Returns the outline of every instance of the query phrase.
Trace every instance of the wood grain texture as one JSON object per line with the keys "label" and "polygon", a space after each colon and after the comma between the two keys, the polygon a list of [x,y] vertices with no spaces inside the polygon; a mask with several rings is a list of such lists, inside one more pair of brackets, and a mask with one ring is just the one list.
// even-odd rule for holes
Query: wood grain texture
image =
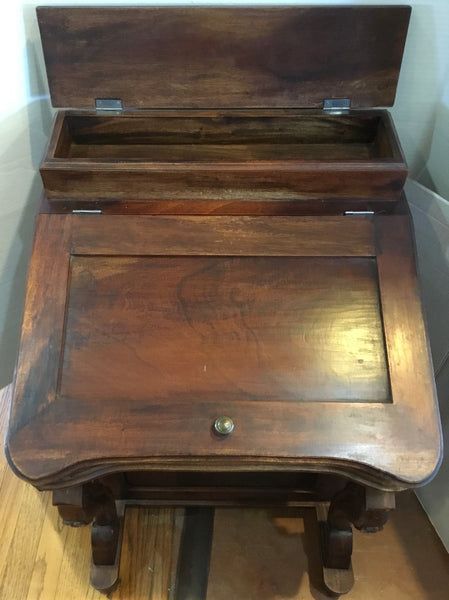
{"label": "wood grain texture", "polygon": [[[436,392],[429,395],[429,386],[434,387],[432,360],[423,318],[422,311],[418,279],[414,259],[414,241],[411,234],[409,221],[397,216],[387,217],[380,216],[376,218],[378,223],[377,236],[379,275],[379,285],[381,290],[386,343],[390,366],[392,389],[397,406],[413,406],[415,412],[420,412],[422,422],[434,427],[434,437],[439,437],[439,420],[434,420],[435,413],[431,398],[437,399]],[[409,395],[408,384],[411,379],[417,377],[413,395]],[[389,253],[394,253],[397,259],[394,263],[388,260]],[[408,297],[406,310],[402,303],[403,297]],[[400,281],[400,288],[398,291],[398,281]]]}
{"label": "wood grain texture", "polygon": [[[410,11],[409,7],[154,8],[42,7],[38,13],[53,101],[92,107],[95,97],[120,97],[126,107],[154,109],[110,115],[69,111],[58,115],[41,172],[51,210],[69,211],[78,203],[124,212],[267,214],[271,217],[113,216],[40,215],[28,285],[20,354],[5,452],[15,473],[42,489],[51,489],[65,521],[77,523],[93,520],[91,582],[98,589],[107,589],[118,580],[119,521],[116,510],[127,503],[218,505],[278,503],[284,506],[333,499],[329,512],[326,565],[333,570],[350,566],[352,527],[378,528],[384,500],[396,491],[428,482],[441,460],[441,436],[433,379],[419,298],[408,215],[370,218],[330,217],[327,211],[374,206],[394,212],[407,171],[391,118],[385,111],[357,111],[335,116],[317,111],[326,97],[351,97],[352,106],[393,103]],[[22,504],[6,509],[12,520],[1,529],[9,557],[0,579],[0,597],[43,598],[44,588],[55,597],[71,597],[75,577],[63,576],[65,559],[88,565],[80,547],[70,548],[51,565],[51,547],[61,524],[48,514],[49,495],[31,525],[24,522],[37,492],[29,487],[17,493],[3,468],[0,483],[9,504],[16,495]],[[176,513],[165,508],[147,540],[125,534],[130,568],[135,538],[152,560],[119,594],[150,588],[152,598],[174,600],[174,566],[180,538]],[[231,436],[219,436],[214,424],[222,414],[235,421]],[[8,582],[9,564],[18,564],[25,577]],[[149,512],[138,512],[136,530],[148,525]],[[290,211],[317,214],[322,217],[285,217]],[[31,560],[24,564],[25,540],[32,545]],[[64,548],[71,536],[66,532],[57,538]]]}
{"label": "wood grain texture", "polygon": [[[306,217],[266,217],[226,216],[125,216],[112,215],[105,219],[94,215],[71,215],[72,226],[71,249],[72,254],[129,256],[150,255],[211,256],[301,256],[306,257],[341,256],[351,257],[362,256],[375,256],[375,238],[373,225],[368,219],[359,218],[324,217],[320,218]],[[47,220],[53,221],[53,217],[47,216]],[[98,235],[100,226],[102,234]]]}
{"label": "wood grain texture", "polygon": [[39,7],[37,11],[53,105],[60,107],[94,108],[95,98],[121,98],[125,107],[296,107],[321,107],[325,98],[351,98],[353,107],[393,105],[410,13],[410,7],[343,6],[339,7],[100,7]]}
{"label": "wood grain texture", "polygon": [[240,111],[230,111],[226,114],[211,116],[201,116],[201,111],[193,111],[187,116],[172,110],[169,115],[152,111],[138,111],[106,116],[68,113],[63,122],[59,142],[54,153],[54,158],[89,158],[118,160],[136,158],[159,162],[169,161],[178,162],[231,162],[238,161],[303,159],[308,160],[362,160],[378,158],[392,159],[393,149],[387,144],[380,144],[378,138],[379,129],[386,116],[383,112],[353,112],[349,115],[315,114],[311,111],[273,111],[271,116],[263,116],[254,111],[252,116],[243,116]]}
{"label": "wood grain texture", "polygon": [[[22,352],[29,357],[18,371],[13,417],[7,447],[12,462],[22,475],[42,488],[77,482],[108,472],[141,469],[222,470],[283,470],[337,472],[390,491],[424,483],[434,472],[440,460],[439,426],[430,369],[403,367],[387,343],[388,374],[391,381],[392,403],[316,402],[293,402],[269,396],[255,408],[253,396],[261,393],[254,388],[248,398],[241,389],[254,384],[242,381],[236,386],[226,369],[218,387],[205,382],[207,358],[200,357],[197,377],[185,370],[191,386],[180,393],[174,382],[198,350],[191,340],[175,335],[173,329],[141,324],[139,310],[150,311],[145,294],[137,293],[140,277],[143,288],[158,285],[160,299],[170,298],[170,279],[187,282],[189,270],[181,265],[195,264],[196,256],[253,256],[251,264],[263,279],[265,261],[280,293],[279,334],[283,331],[282,319],[302,310],[295,298],[291,312],[282,297],[292,284],[291,271],[271,269],[268,257],[283,255],[285,261],[312,260],[312,270],[322,268],[321,260],[349,256],[329,265],[345,264],[343,277],[354,294],[358,280],[351,271],[357,247],[360,259],[373,254],[373,233],[382,242],[377,249],[381,307],[386,340],[393,338],[397,321],[415,356],[428,361],[419,308],[407,217],[394,217],[396,243],[383,244],[382,220],[357,217],[320,219],[294,218],[69,216],[43,215],[39,218],[49,246],[70,249],[75,270],[70,279],[74,294],[66,305],[66,283],[62,280],[64,302],[54,314],[54,326],[62,332],[65,320],[84,319],[95,306],[95,289],[99,290],[108,317],[87,319],[83,327],[67,328],[63,343],[68,353],[62,373],[59,353],[54,354],[52,363],[40,361],[37,342],[24,342]],[[244,299],[251,278],[238,260],[237,273],[242,270],[244,282],[235,285],[234,300],[220,308],[223,319],[217,331],[238,334],[234,341],[229,336],[231,355],[217,361],[232,368],[232,344],[253,344],[246,327],[235,326],[250,315],[248,297],[271,298],[270,284]],[[215,309],[222,280],[207,286],[207,278],[219,262],[202,259],[202,281],[191,288],[193,313],[187,318],[192,336],[203,336],[208,344],[214,333],[213,318],[208,326],[194,312]],[[104,355],[102,363],[90,377],[98,393],[95,398],[82,395],[70,372],[70,355],[89,347],[90,338]],[[337,311],[330,331],[338,332],[338,344],[352,348],[361,331],[353,326],[371,303],[360,302],[361,310],[350,313],[351,299],[345,299],[345,312]],[[126,375],[127,389],[113,394],[107,384],[117,362],[122,373],[134,373],[136,361],[144,361],[149,351],[165,364],[154,379],[150,368],[136,380]],[[27,389],[28,365],[35,365],[43,380],[60,381],[62,388],[46,397],[39,393],[38,385],[25,401],[19,390]],[[34,333],[44,345],[49,330],[38,314],[47,309],[41,297],[30,294],[27,312],[36,315]],[[337,276],[327,272],[327,285],[311,286],[310,307],[314,306],[314,288],[335,303],[345,288]],[[210,430],[218,415],[230,415],[237,426],[227,439],[218,439]],[[35,254],[30,281],[49,277],[55,266],[45,256]],[[130,260],[128,256],[158,256],[154,263],[171,261],[174,271],[162,276],[161,269],[145,274],[143,257]],[[320,370],[303,354],[307,366],[295,386],[307,388],[308,378],[317,379]],[[277,348],[278,367],[288,365],[293,346],[282,342]],[[241,376],[252,355],[239,350],[233,370]],[[89,350],[80,362],[79,377],[85,377],[89,361],[96,362]],[[341,377],[345,389],[358,384],[354,374],[348,372]],[[170,398],[162,390],[164,379],[178,391]],[[180,346],[172,363],[165,350]],[[312,354],[316,353],[313,336],[305,336]],[[69,273],[68,252],[61,264],[62,272]],[[117,273],[122,283],[120,294],[112,283]],[[355,238],[342,234],[348,225],[353,225]],[[126,269],[140,271],[127,281]],[[138,339],[143,334],[149,340],[140,347]],[[416,390],[421,390],[419,404],[414,401]],[[154,394],[144,395],[147,384]],[[366,296],[373,304],[374,290]],[[313,276],[300,271],[304,280]]]}
{"label": "wood grain texture", "polygon": [[[70,156],[72,144],[77,146],[78,153],[89,152],[90,145],[107,146],[119,146],[125,151],[127,145],[147,145],[156,144],[161,148],[175,144],[202,146],[212,144],[247,144],[256,148],[260,144],[289,144],[293,146],[331,144],[346,146],[353,144],[368,145],[376,141],[381,119],[385,118],[385,111],[380,110],[360,111],[353,110],[348,114],[327,114],[320,110],[272,109],[265,108],[254,110],[231,109],[225,110],[151,110],[125,111],[111,115],[93,111],[60,111],[58,119],[63,129],[58,140],[65,143],[55,149],[54,156],[61,158]],[[386,158],[389,152],[388,146],[384,151]],[[373,153],[382,149],[372,148]]]}
{"label": "wood grain texture", "polygon": [[[94,165],[89,161],[77,163],[65,161],[62,163],[43,163],[40,172],[48,198],[110,202],[115,199],[127,202],[149,200],[178,201],[178,214],[192,212],[190,201],[208,200],[211,205],[207,212],[218,211],[213,205],[216,201],[240,204],[245,203],[246,214],[254,214],[255,210],[251,205],[256,201],[260,204],[255,208],[259,214],[264,214],[261,201],[276,201],[277,213],[272,210],[269,214],[283,214],[286,201],[295,201],[300,205],[302,200],[350,200],[359,199],[359,205],[365,200],[383,200],[387,205],[397,200],[401,194],[407,171],[401,166],[372,162],[358,163],[351,165],[342,162],[320,163],[271,165],[261,162],[257,165],[231,163],[219,165],[203,164],[196,165],[164,163],[145,165],[127,163],[126,168],[110,166]],[[161,203],[159,212],[164,211]]]}
{"label": "wood grain texture", "polygon": [[[90,586],[88,580],[90,557],[90,531],[87,527],[71,528],[63,525],[56,508],[52,506],[50,494],[39,492],[16,477],[7,464],[6,458],[2,454],[0,462],[0,593],[2,600],[101,600],[105,597]],[[169,589],[174,590],[180,534],[183,523],[183,509],[160,509],[153,507],[146,509],[129,508],[127,512],[123,556],[121,586],[114,594],[114,598],[125,600],[174,600]],[[0,391],[0,440],[4,439],[13,386],[9,386]]]}
{"label": "wood grain texture", "polygon": [[389,402],[390,396],[374,259],[255,257],[88,257],[72,257],[66,313],[66,332],[58,396],[101,402],[129,398],[143,403],[155,400],[169,404],[181,402],[189,396],[196,401],[215,403],[227,399],[230,411],[233,403],[246,400],[259,404],[266,401],[294,402],[327,401],[350,402]]}
{"label": "wood grain texture", "polygon": [[41,203],[41,212],[47,214],[66,214],[75,211],[100,211],[106,215],[171,215],[214,216],[218,215],[241,216],[323,216],[342,216],[347,211],[368,211],[373,213],[390,214],[396,211],[399,200],[368,199],[347,199],[336,202],[332,199],[326,200],[312,200],[280,199],[274,200],[252,199],[230,200],[219,199],[215,200],[143,200],[84,200],[68,198],[50,199],[44,196]]}
{"label": "wood grain texture", "polygon": [[46,193],[52,203],[56,199],[101,201],[107,206],[111,201],[146,202],[164,201],[167,205],[165,211],[170,212],[170,202],[178,201],[178,212],[193,212],[195,202],[210,202],[209,212],[217,209],[225,201],[243,205],[250,215],[264,210],[261,203],[266,203],[265,214],[274,214],[270,203],[277,203],[277,213],[283,212],[288,201],[300,204],[315,199],[337,202],[346,199],[395,201],[401,192],[408,171],[389,115],[384,111],[354,111],[347,115],[330,115],[317,111],[252,111],[225,111],[192,111],[189,116],[185,111],[135,111],[113,116],[68,112],[57,117],[47,153],[40,170]]}
{"label": "wood grain texture", "polygon": [[[37,392],[42,400],[39,411],[53,400],[57,384],[57,373],[48,378],[41,378],[42,371],[46,371],[48,366],[57,362],[62,343],[63,324],[56,325],[57,315],[60,311],[64,310],[68,276],[68,262],[70,254],[70,222],[64,215],[53,222],[37,217],[37,225],[27,286],[26,305],[35,306],[24,315],[21,334],[21,347],[24,352],[19,352],[18,362],[28,373],[27,380],[16,381],[15,390],[23,399],[21,420],[22,424],[34,415],[33,404],[29,398]],[[13,401],[11,410],[10,431],[13,434],[17,404]],[[48,235],[50,229],[58,231],[58,239]],[[36,310],[39,305],[46,307],[45,312],[37,314]],[[39,342],[35,336],[36,327],[41,335]],[[37,363],[31,364],[35,359],[39,355]]]}
{"label": "wood grain texture", "polygon": [[[233,509],[215,510],[214,534],[207,600],[259,600],[276,596],[281,600],[307,600],[324,597],[320,576],[321,562],[318,544],[318,532],[312,509]],[[35,493],[9,469],[4,456],[0,456],[0,524],[3,528],[0,538],[0,587],[3,600],[104,600],[104,596],[88,585],[90,529],[64,527],[48,493]],[[356,585],[351,592],[351,600],[364,600],[373,596],[386,600],[446,600],[449,577],[449,558],[413,493],[405,493],[398,496],[398,508],[383,531],[371,537],[356,530],[353,560],[357,575]],[[176,600],[176,585],[177,552],[183,522],[181,509],[127,508],[119,587],[111,598],[119,600]],[[0,438],[4,437],[9,403],[9,388],[0,391]],[[43,524],[34,546],[30,542],[28,530],[36,521]],[[168,580],[170,589],[166,595],[161,591]],[[16,515],[20,515],[21,523],[18,527]]]}

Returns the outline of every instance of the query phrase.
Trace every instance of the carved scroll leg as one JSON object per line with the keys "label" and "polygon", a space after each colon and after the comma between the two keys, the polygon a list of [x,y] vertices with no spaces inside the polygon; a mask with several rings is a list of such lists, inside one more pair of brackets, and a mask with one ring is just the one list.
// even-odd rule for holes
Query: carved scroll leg
{"label": "carved scroll leg", "polygon": [[353,537],[352,528],[349,522],[340,524],[340,528],[336,527],[333,523],[329,521],[327,506],[321,504],[317,506],[317,513],[319,524],[323,566],[323,580],[327,591],[334,595],[338,595],[346,593],[351,590],[354,583],[354,579],[351,560],[353,545]]}
{"label": "carved scroll leg", "polygon": [[90,497],[92,504],[95,508],[91,539],[92,543],[92,559],[90,573],[90,580],[93,587],[102,592],[107,593],[113,590],[118,583],[121,549],[122,543],[125,503],[115,500],[109,489],[103,485],[93,483],[89,490]]}
{"label": "carved scroll leg", "polygon": [[323,561],[323,574],[325,586],[331,593],[339,595],[348,592],[352,587],[354,582],[351,561],[353,543],[352,524],[358,529],[368,532],[380,531],[387,520],[388,512],[394,508],[394,494],[373,489],[350,483],[332,499],[327,514],[327,519],[324,519],[323,506],[318,509],[318,518],[321,522],[320,526]]}
{"label": "carved scroll leg", "polygon": [[53,492],[53,504],[57,505],[64,523],[73,526],[85,525],[93,521],[91,538],[92,550],[92,559],[90,571],[90,581],[94,588],[104,593],[112,591],[118,583],[118,579],[123,529],[125,502],[115,500],[109,488],[99,482],[92,482],[87,484]]}

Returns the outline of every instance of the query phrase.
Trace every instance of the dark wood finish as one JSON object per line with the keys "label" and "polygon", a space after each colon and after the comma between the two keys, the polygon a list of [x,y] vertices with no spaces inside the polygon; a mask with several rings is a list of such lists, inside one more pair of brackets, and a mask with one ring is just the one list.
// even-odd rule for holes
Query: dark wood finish
{"label": "dark wood finish", "polygon": [[124,519],[125,503],[116,499],[118,490],[110,487],[109,481],[103,482],[97,480],[78,486],[54,490],[53,495],[53,504],[57,506],[60,514],[65,524],[77,527],[88,524],[92,521],[91,540],[92,559],[90,576],[91,584],[97,589],[106,593],[110,592],[117,586],[119,570]]}
{"label": "dark wood finish", "polygon": [[[107,79],[113,80],[115,98],[119,83],[141,100],[125,106],[168,107],[177,110],[129,111],[116,114],[60,112],[41,171],[45,191],[54,210],[91,209],[99,206],[110,212],[124,211],[163,214],[310,214],[375,209],[391,211],[402,190],[408,172],[390,117],[385,111],[355,112],[342,116],[282,107],[321,106],[324,98],[351,96],[354,106],[388,105],[395,88],[409,16],[409,7],[219,8],[89,8],[38,8],[50,87],[71,95],[66,105],[93,108],[93,99],[86,105],[77,94],[84,89],[89,96],[109,97]],[[275,71],[270,56],[282,61],[282,69],[299,68],[287,77]],[[204,52],[205,35],[210,44],[212,32],[214,53]],[[157,60],[147,61],[157,40]],[[164,98],[163,103],[148,100],[153,93]],[[116,30],[133,31],[128,37],[116,36]],[[248,38],[245,24],[250,18],[252,35]],[[206,103],[197,102],[196,94],[205,94]],[[126,38],[127,51],[115,46]],[[348,85],[348,93],[338,91],[338,84]],[[76,69],[69,68],[64,59],[76,62]],[[136,40],[131,60],[129,40]],[[233,66],[220,71],[221,60]],[[182,48],[187,31],[189,48]],[[222,77],[232,80],[224,88]],[[202,63],[213,59],[213,68]],[[241,107],[260,106],[257,111]],[[248,55],[258,59],[248,64]],[[339,40],[345,38],[344,52]],[[184,106],[198,110],[179,110]],[[268,69],[270,82],[264,80]]]}
{"label": "dark wood finish", "polygon": [[97,482],[88,485],[89,500],[95,506],[93,527],[92,528],[92,559],[94,565],[112,565],[115,563],[118,545],[119,535],[119,520],[115,503],[115,499],[108,488]]}
{"label": "dark wood finish", "polygon": [[357,160],[394,159],[385,128],[380,129],[384,112],[353,112],[348,115],[333,115],[311,111],[289,111],[283,110],[259,115],[257,110],[250,115],[237,111],[214,115],[196,111],[183,112],[179,111],[163,112],[142,111],[105,116],[67,113],[62,124],[60,136],[54,154],[55,158],[120,160],[125,159],[145,159],[149,162],[231,162],[269,160],[290,160],[294,159],[311,160]]}
{"label": "dark wood finish", "polygon": [[136,202],[149,202],[146,212],[169,213],[220,212],[226,202],[226,213],[271,214],[311,210],[310,199],[333,201],[352,200],[355,209],[368,200],[383,201],[387,206],[399,197],[408,172],[389,114],[384,111],[352,112],[348,115],[328,115],[321,112],[284,111],[230,111],[223,113],[207,111],[135,112],[112,116],[86,115],[69,112],[58,116],[41,172],[46,193],[51,202],[63,199],[70,204],[82,200],[108,205],[115,201],[126,202],[126,210]]}
{"label": "dark wood finish", "polygon": [[[432,417],[425,410],[429,392],[429,386],[433,386],[433,374],[431,361],[424,359],[430,355],[423,317],[416,318],[416,314],[422,314],[417,273],[411,258],[414,254],[413,236],[409,234],[409,220],[396,216],[379,216],[377,220],[379,224],[377,240],[379,254],[378,259],[380,289],[384,299],[382,301],[386,345],[390,363],[390,371],[392,391],[398,405],[413,407],[416,412],[423,410],[421,419],[426,420]],[[416,386],[410,395],[407,384],[412,378],[416,378]],[[391,252],[396,256],[396,267],[388,258]],[[407,310],[403,310],[402,297],[407,297]],[[413,343],[408,333],[413,327]],[[395,376],[400,372],[402,376]],[[397,288],[400,280],[400,289]]]}
{"label": "dark wood finish", "polygon": [[353,107],[388,106],[393,105],[411,7],[348,6],[334,7],[93,7],[41,7],[37,10],[53,105],[59,107],[94,108],[95,98],[121,98],[125,107],[179,108],[238,107],[321,107],[325,98],[351,98]]}
{"label": "dark wood finish", "polygon": [[256,152],[261,148],[284,145],[299,153],[302,149],[302,156],[308,159],[308,152],[319,151],[320,144],[330,153],[351,153],[351,145],[355,146],[354,155],[359,147],[362,155],[390,157],[392,151],[389,147],[375,148],[378,134],[385,137],[386,132],[380,132],[379,128],[384,111],[352,111],[348,114],[335,114],[314,110],[281,109],[237,110],[218,111],[208,110],[178,110],[147,110],[115,112],[108,116],[106,112],[82,111],[62,111],[62,129],[54,155],[59,158],[96,156],[116,158],[132,156],[133,151],[141,152],[136,157],[145,155],[156,160],[161,160],[154,151],[154,145],[164,151],[165,147],[193,145],[193,152],[219,145],[225,159],[227,145],[247,145]]}
{"label": "dark wood finish", "polygon": [[77,527],[89,524],[93,518],[93,514],[86,498],[86,486],[80,485],[53,491],[53,504],[57,507],[64,524],[69,525],[73,527]]}
{"label": "dark wood finish", "polygon": [[[348,592],[354,583],[351,563],[352,545],[352,526],[370,532],[381,530],[394,506],[394,494],[360,486],[339,477],[313,473],[305,474],[238,472],[193,474],[188,472],[169,473],[141,471],[116,475],[82,485],[53,491],[53,502],[61,510],[78,507],[92,520],[92,549],[91,582],[97,590],[110,591],[118,582],[123,517],[126,505],[176,504],[177,500],[188,506],[181,543],[176,582],[177,595],[181,598],[195,590],[199,597],[205,597],[213,522],[213,509],[205,507],[225,505],[293,506],[316,505],[321,537],[324,583],[329,591],[340,594]],[[84,523],[74,522],[74,527]],[[330,506],[323,504],[330,501]]]}
{"label": "dark wood finish", "polygon": [[125,509],[125,503],[111,499],[114,505],[111,504],[112,514],[112,520],[101,524],[94,520],[92,527],[91,537],[92,555],[92,559],[90,567],[90,583],[96,589],[108,595],[114,591],[119,583],[119,577],[120,561],[122,545]]}
{"label": "dark wood finish", "polygon": [[[391,490],[422,484],[433,474],[440,460],[439,433],[432,375],[422,321],[407,217],[292,218],[68,216],[43,214],[39,219],[38,240],[46,240],[46,248],[58,248],[63,289],[51,323],[39,315],[46,315],[55,289],[40,286],[56,269],[45,250],[33,255],[26,313],[34,316],[32,344],[25,328],[7,448],[11,461],[22,475],[40,487],[68,484],[128,468],[184,468],[190,470],[261,470],[332,471]],[[367,326],[371,336],[385,335],[391,403],[382,391],[375,402],[363,402],[349,390],[358,384],[352,365],[348,372],[338,360],[338,343],[328,336],[338,331],[342,351],[362,339]],[[299,306],[291,290],[299,290],[289,266],[281,279],[274,278],[273,260],[264,257],[284,255],[285,264],[298,265],[303,261],[327,276],[320,284],[306,286],[311,314],[320,319],[313,307],[336,305],[301,341],[301,315],[293,316]],[[262,280],[257,291],[239,257],[235,268],[245,276],[234,281],[218,313],[218,299],[229,276],[226,268],[213,282],[207,278],[220,263],[219,256],[245,256]],[[265,297],[273,308],[274,281],[279,297],[272,329],[280,335],[276,353],[269,359],[266,333],[251,322],[251,314],[268,315],[272,309],[252,308],[256,299]],[[348,299],[343,291],[370,279],[377,282],[377,273],[365,269],[376,256],[384,334],[378,316],[365,320],[375,290]],[[299,401],[295,388],[312,390],[327,369],[341,382],[345,402],[329,402],[336,394],[324,386],[315,401]],[[206,354],[189,363],[200,347],[191,344],[197,336],[209,345],[216,335],[229,340],[230,356],[217,359],[212,371]],[[158,268],[148,283],[139,257],[159,255],[166,268],[171,260],[174,277]],[[218,439],[210,429],[219,414],[230,414],[237,428],[228,438]],[[249,378],[253,362],[252,347],[272,374],[257,383]],[[170,311],[187,319],[192,337],[175,335],[167,316]],[[141,281],[152,298],[156,282],[162,308],[147,303],[132,281]],[[47,343],[51,332],[61,332],[52,362],[38,350]],[[59,383],[43,396],[38,386],[29,387],[29,373],[38,372],[42,381]],[[97,311],[96,318],[83,322],[96,301],[95,289],[109,321]],[[200,277],[187,295],[190,266],[198,259]],[[95,352],[88,350],[92,340],[103,359],[93,375],[88,374],[90,360],[95,364]],[[383,358],[376,368],[360,366],[361,379],[368,372],[382,381]],[[71,368],[93,383],[91,389],[83,391],[71,374]],[[285,331],[298,329],[297,342],[289,350]],[[323,264],[332,265],[340,276],[339,290],[331,283],[333,275]],[[116,369],[127,380],[124,388],[115,377]],[[110,255],[102,275],[94,270]],[[167,361],[151,368],[155,346],[157,360]],[[364,275],[353,276],[359,261]],[[366,358],[364,351],[355,357],[355,364]],[[169,373],[171,351],[177,353]],[[313,276],[298,270],[304,281]],[[189,295],[196,313],[185,303]],[[183,376],[190,386],[179,388]],[[233,349],[241,346],[233,364]],[[294,352],[299,370],[294,374]],[[320,358],[315,364],[309,357],[315,354]],[[145,394],[145,385],[151,386],[152,394]],[[178,303],[170,296],[177,289]],[[134,276],[126,281],[126,270]],[[195,366],[196,376],[188,371]]]}
{"label": "dark wood finish", "polygon": [[[215,403],[217,398],[229,401],[229,411],[233,403],[243,401],[321,402],[390,402],[390,396],[374,259],[366,258],[242,257],[93,257],[72,257],[65,321],[66,332],[58,393],[60,397],[105,402],[131,396],[133,402],[157,401],[172,404],[188,400]],[[348,385],[349,372],[353,383]]]}
{"label": "dark wood finish", "polygon": [[[375,532],[381,530],[387,521],[388,516],[388,512],[394,508],[394,494],[360,486],[350,482],[346,487],[333,497],[328,512],[327,521],[331,529],[344,530],[348,529],[348,524],[353,524],[356,528],[365,532]],[[347,568],[349,561],[345,565],[336,568]]]}
{"label": "dark wood finish", "polygon": [[[21,384],[16,383],[16,389],[23,401],[19,410],[21,415],[20,419],[22,424],[31,421],[35,415],[32,399],[36,393],[40,396],[39,411],[44,411],[46,407],[55,397],[58,373],[54,372],[51,376],[48,370],[58,362],[63,336],[63,322],[58,322],[58,315],[64,307],[69,275],[68,264],[70,257],[70,216],[60,216],[57,223],[53,221],[42,222],[39,232],[35,237],[31,262],[29,271],[26,301],[35,307],[24,314],[21,339],[22,344],[17,361],[28,374]],[[12,435],[17,424],[17,414],[18,406],[12,401],[9,431]],[[43,336],[36,337],[37,311],[40,312],[39,306],[45,307],[45,314],[39,314],[38,329]],[[57,240],[49,231],[54,231],[55,225],[59,232]],[[38,365],[33,364],[38,355]],[[48,377],[42,377],[43,372],[48,373]],[[31,347],[33,357],[29,354]]]}
{"label": "dark wood finish", "polygon": [[[353,107],[393,104],[410,11],[410,7],[172,7],[40,7],[38,14],[53,104],[77,108],[58,114],[41,171],[45,190],[30,269],[20,352],[5,450],[14,472],[41,489],[50,489],[64,522],[77,527],[92,521],[91,585],[107,593],[117,584],[125,506],[131,504],[295,506],[314,503],[321,516],[324,582],[332,593],[345,593],[352,587],[352,526],[371,532],[381,528],[394,504],[394,492],[426,483],[440,466],[441,442],[433,375],[419,298],[410,219],[402,191],[407,169],[391,118],[385,110],[353,110],[339,115],[318,110],[328,98],[350,98]],[[125,112],[93,112],[95,98],[123,99]],[[222,415],[234,420],[232,434],[220,436],[213,424]],[[347,211],[373,210],[377,216],[342,216]],[[93,209],[98,215],[58,214]],[[197,573],[201,594],[206,580]],[[201,538],[205,550],[211,536]]]}
{"label": "dark wood finish", "polygon": [[[69,217],[71,232],[70,250],[72,254],[83,255],[139,256],[148,254],[150,246],[152,256],[180,255],[185,256],[254,256],[339,257],[376,256],[376,243],[373,222],[364,218],[323,217],[319,219],[308,217],[272,217],[268,220],[263,217],[245,217],[139,216],[127,217],[115,215],[107,218],[94,215],[72,215]],[[65,222],[62,215],[41,218],[46,221],[55,222],[55,230]],[[147,238],[151,228],[151,241]]]}
{"label": "dark wood finish", "polygon": [[348,484],[344,478],[313,473],[305,474],[291,474],[283,472],[247,473],[230,472],[226,473],[153,472],[141,471],[115,475],[81,485],[53,490],[53,504],[58,506],[61,516],[68,509],[81,511],[89,520],[68,523],[76,527],[93,520],[91,539],[92,543],[91,584],[98,590],[109,592],[115,588],[118,582],[123,524],[125,509],[128,505],[180,504],[188,507],[185,512],[184,525],[180,546],[176,582],[176,597],[183,598],[194,592],[201,598],[206,595],[210,550],[212,536],[214,513],[212,506],[256,505],[261,506],[302,506],[331,499]]}
{"label": "dark wood finish", "polygon": [[50,200],[44,196],[42,203],[41,213],[63,214],[75,211],[99,211],[103,214],[116,215],[121,215],[125,213],[129,215],[199,215],[268,216],[282,215],[287,216],[320,216],[325,215],[342,216],[348,211],[365,211],[383,214],[391,214],[396,212],[398,201],[392,201],[365,199],[350,199],[337,202],[331,199],[327,200],[262,200],[249,200],[245,199],[233,201],[219,200],[196,200],[188,201],[152,200],[142,201],[100,200],[54,199]]}
{"label": "dark wood finish", "polygon": [[328,591],[334,594],[340,594],[347,593],[352,587],[354,580],[351,562],[353,547],[353,538],[352,525],[366,532],[375,532],[381,530],[387,521],[388,515],[395,505],[394,494],[383,492],[370,488],[365,488],[350,482],[346,487],[332,497],[325,521],[320,521],[323,565],[323,575],[324,583]]}

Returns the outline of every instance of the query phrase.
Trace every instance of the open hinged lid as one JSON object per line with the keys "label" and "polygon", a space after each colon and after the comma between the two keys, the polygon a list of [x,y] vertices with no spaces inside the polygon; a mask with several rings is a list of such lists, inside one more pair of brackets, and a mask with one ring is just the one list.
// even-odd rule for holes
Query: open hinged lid
{"label": "open hinged lid", "polygon": [[126,108],[195,108],[322,107],[326,99],[349,99],[352,107],[392,106],[394,100],[410,13],[409,6],[227,7],[84,7],[39,7],[37,11],[52,101],[55,107],[93,108],[99,99],[116,100]]}

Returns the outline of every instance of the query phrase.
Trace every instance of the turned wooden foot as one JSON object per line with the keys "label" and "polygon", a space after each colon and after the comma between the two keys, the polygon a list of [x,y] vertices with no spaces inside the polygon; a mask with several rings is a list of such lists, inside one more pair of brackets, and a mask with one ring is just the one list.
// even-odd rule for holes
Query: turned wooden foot
{"label": "turned wooden foot", "polygon": [[376,490],[351,483],[334,496],[327,511],[322,504],[317,508],[320,530],[323,566],[323,577],[325,586],[330,593],[339,595],[346,593],[352,588],[354,581],[351,560],[353,545],[353,536],[352,525],[363,531],[370,532],[380,531],[387,520],[389,511],[394,508],[394,494]]}
{"label": "turned wooden foot", "polygon": [[53,492],[53,504],[57,505],[60,514],[65,524],[76,526],[85,525],[93,521],[91,534],[92,558],[90,572],[90,581],[94,588],[106,594],[114,589],[118,582],[125,504],[124,502],[115,500],[109,488],[100,482],[92,482],[87,484]]}

